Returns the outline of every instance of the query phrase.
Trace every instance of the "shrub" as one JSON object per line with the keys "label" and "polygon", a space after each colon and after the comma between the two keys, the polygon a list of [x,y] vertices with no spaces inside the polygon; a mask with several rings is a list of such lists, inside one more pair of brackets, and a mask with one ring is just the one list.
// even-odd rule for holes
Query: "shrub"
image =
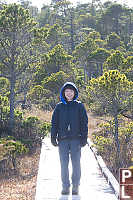
{"label": "shrub", "polygon": [[39,130],[40,128],[40,134],[42,138],[42,139],[47,135],[50,133],[51,127],[51,123],[49,122],[43,122],[40,126]]}
{"label": "shrub", "polygon": [[28,147],[31,151],[35,150],[38,145],[41,145],[42,139],[50,132],[51,124],[52,123],[46,122],[41,122],[37,117],[29,116],[31,117],[27,117],[24,121],[23,119],[19,124],[17,124],[16,130],[15,132],[17,133],[16,138],[19,140]]}
{"label": "shrub", "polygon": [[107,164],[109,169],[113,172],[115,176],[118,176],[118,167],[119,159],[121,159],[120,160],[122,167],[126,168],[130,166],[132,164],[133,152],[133,147],[132,142],[133,144],[133,122],[127,123],[123,126],[119,127],[119,131],[120,149],[120,158],[118,159],[117,154],[114,135],[114,122],[112,121],[109,122],[111,123],[103,123],[99,125],[100,127],[100,128],[99,132],[95,133],[93,133],[93,139],[94,145],[97,149],[99,155],[100,154]]}
{"label": "shrub", "polygon": [[10,137],[1,138],[0,141],[0,166],[1,172],[2,172],[8,169],[8,171],[11,165],[15,171],[17,167],[16,163],[16,159],[18,155],[23,155],[21,154],[26,153],[28,152],[28,148],[27,148],[19,141],[18,141],[14,139],[16,138],[8,136]]}
{"label": "shrub", "polygon": [[30,117],[32,116],[28,117],[24,120],[22,120],[18,125],[17,123],[16,131],[14,132],[19,133],[16,136],[18,140],[19,140],[23,143],[31,150],[32,150],[34,146],[34,149],[38,144],[39,142],[40,144],[41,140],[38,136],[39,123],[40,123],[39,119],[36,117]]}

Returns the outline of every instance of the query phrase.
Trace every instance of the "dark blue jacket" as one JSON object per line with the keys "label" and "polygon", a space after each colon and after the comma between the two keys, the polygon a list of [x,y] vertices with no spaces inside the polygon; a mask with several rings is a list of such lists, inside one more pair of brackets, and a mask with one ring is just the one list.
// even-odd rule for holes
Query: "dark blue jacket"
{"label": "dark blue jacket", "polygon": [[[86,111],[83,104],[81,102],[77,101],[76,100],[78,96],[78,91],[76,87],[73,83],[69,82],[67,82],[62,88],[60,94],[60,96],[61,102],[57,104],[52,116],[52,120],[51,137],[53,137],[59,139],[59,140],[67,138],[79,138],[79,137],[83,138],[87,138],[88,134],[88,119]],[[63,95],[65,93],[63,93],[67,85],[71,85],[75,90],[75,95],[73,101],[67,103]]]}

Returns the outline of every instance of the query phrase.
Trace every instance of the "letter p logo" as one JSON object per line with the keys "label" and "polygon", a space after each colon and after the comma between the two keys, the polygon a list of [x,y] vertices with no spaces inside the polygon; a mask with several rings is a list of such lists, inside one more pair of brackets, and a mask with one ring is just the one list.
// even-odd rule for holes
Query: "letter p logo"
{"label": "letter p logo", "polygon": [[122,183],[126,183],[125,182],[127,178],[131,178],[132,174],[130,170],[126,169],[122,170]]}

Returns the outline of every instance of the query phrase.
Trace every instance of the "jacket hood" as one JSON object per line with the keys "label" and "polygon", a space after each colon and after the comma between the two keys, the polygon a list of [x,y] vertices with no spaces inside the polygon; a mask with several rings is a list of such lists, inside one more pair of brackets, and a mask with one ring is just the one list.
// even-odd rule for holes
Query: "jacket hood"
{"label": "jacket hood", "polygon": [[63,104],[67,104],[66,100],[64,96],[64,92],[66,88],[74,89],[75,93],[73,100],[74,102],[78,97],[78,90],[75,84],[71,82],[66,82],[62,87],[60,93],[60,99]]}

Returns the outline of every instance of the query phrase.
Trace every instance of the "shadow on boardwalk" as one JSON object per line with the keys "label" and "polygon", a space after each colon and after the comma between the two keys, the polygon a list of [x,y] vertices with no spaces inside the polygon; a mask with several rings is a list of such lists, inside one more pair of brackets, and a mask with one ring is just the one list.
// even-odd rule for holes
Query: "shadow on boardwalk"
{"label": "shadow on boardwalk", "polygon": [[[80,195],[73,195],[71,199],[74,200],[81,200],[81,199]],[[58,199],[61,200],[69,200],[70,199],[69,196],[62,196]]]}

